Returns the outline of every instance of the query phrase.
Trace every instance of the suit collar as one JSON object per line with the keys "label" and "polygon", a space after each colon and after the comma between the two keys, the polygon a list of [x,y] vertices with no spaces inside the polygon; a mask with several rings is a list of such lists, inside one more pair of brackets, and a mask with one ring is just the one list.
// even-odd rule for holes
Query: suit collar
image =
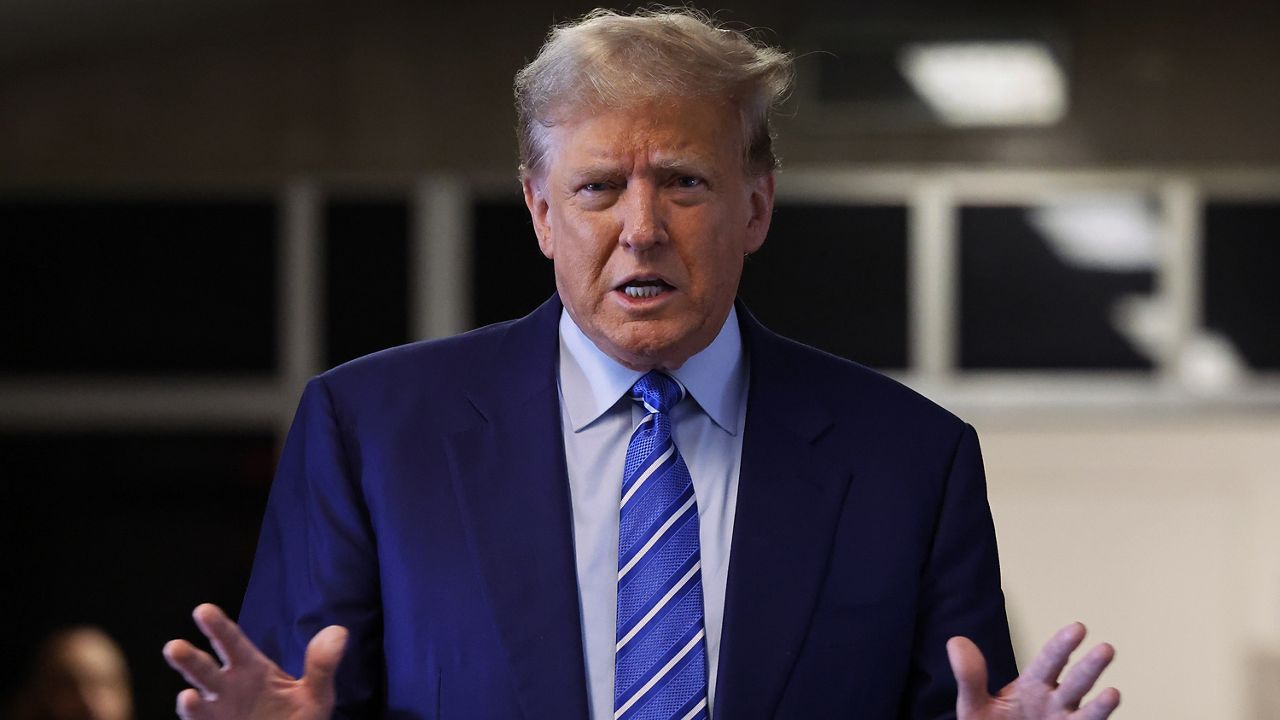
{"label": "suit collar", "polygon": [[836,529],[850,481],[842,458],[848,449],[837,447],[832,430],[835,422],[813,368],[805,361],[813,352],[768,331],[740,304],[739,315],[752,367],[721,644],[715,716],[717,720],[772,717],[803,644],[827,568]]}
{"label": "suit collar", "polygon": [[470,367],[470,374],[462,380],[467,397],[485,420],[510,411],[533,398],[544,398],[549,389],[554,397],[558,358],[557,325],[562,307],[558,295],[554,295],[524,318],[505,323],[495,352],[487,357],[477,357]]}
{"label": "suit collar", "polygon": [[749,388],[749,404],[766,403],[770,412],[779,413],[779,422],[800,440],[807,443],[815,441],[833,425],[836,415],[829,408],[830,396],[811,374],[811,369],[800,365],[804,356],[815,351],[774,333],[758,321],[739,299],[736,305],[744,346],[751,363],[751,378]]}
{"label": "suit collar", "polygon": [[557,718],[584,720],[588,717],[586,681],[572,534],[572,518],[556,385],[558,298],[554,297],[525,318],[508,324],[494,356],[477,358],[465,392],[478,415],[475,422],[449,436],[446,448],[455,492],[487,600],[512,673],[513,686],[526,719]]}

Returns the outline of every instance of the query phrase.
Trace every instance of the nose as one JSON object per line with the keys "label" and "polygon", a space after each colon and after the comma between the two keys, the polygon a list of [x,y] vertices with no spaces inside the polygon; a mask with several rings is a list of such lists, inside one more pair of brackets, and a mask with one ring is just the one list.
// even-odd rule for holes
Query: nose
{"label": "nose", "polygon": [[627,187],[618,206],[622,215],[619,241],[623,246],[633,250],[642,251],[667,240],[666,223],[663,217],[657,189],[648,183],[631,183]]}

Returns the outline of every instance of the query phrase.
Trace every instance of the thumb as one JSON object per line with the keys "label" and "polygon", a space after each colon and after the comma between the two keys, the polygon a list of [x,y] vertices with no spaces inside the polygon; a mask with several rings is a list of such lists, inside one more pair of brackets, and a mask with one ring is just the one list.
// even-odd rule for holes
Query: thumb
{"label": "thumb", "polygon": [[957,704],[957,714],[958,720],[974,717],[985,707],[990,698],[987,688],[987,668],[985,659],[978,647],[967,638],[958,636],[950,639],[946,647],[951,668],[956,680],[958,689]]}
{"label": "thumb", "polygon": [[333,690],[333,679],[344,652],[348,637],[347,628],[334,625],[323,629],[312,638],[307,647],[304,660],[304,679],[314,690],[328,693],[331,697]]}

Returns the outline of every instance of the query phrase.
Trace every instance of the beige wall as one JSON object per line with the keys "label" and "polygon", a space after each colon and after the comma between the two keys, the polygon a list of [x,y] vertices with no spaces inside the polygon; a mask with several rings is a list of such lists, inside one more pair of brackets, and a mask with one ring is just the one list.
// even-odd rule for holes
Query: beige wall
{"label": "beige wall", "polygon": [[1280,717],[1275,690],[1280,681],[1280,581],[1280,416],[1220,413],[1169,417],[1138,412],[1099,413],[1092,415],[978,418],[1001,549],[1004,580],[1020,663],[1025,664],[1038,646],[1058,627],[1077,618],[1090,626],[1090,641],[1109,640],[1118,647],[1117,661],[1106,677],[1125,693],[1121,717],[1169,720],[1248,720]]}

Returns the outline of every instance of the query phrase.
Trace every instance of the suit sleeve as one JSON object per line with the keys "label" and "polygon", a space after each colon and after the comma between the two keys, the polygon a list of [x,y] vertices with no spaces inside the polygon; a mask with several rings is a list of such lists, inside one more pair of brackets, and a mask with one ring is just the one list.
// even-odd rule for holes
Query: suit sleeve
{"label": "suit sleeve", "polygon": [[259,648],[293,676],[301,675],[306,644],[317,631],[333,623],[349,628],[350,639],[336,678],[338,706],[334,718],[378,717],[383,687],[382,622],[377,553],[367,506],[330,394],[322,377],[309,382],[288,435],[271,490],[251,577],[240,616],[240,625]]}
{"label": "suit sleeve", "polygon": [[944,647],[949,638],[960,634],[973,640],[987,658],[990,689],[993,693],[1016,677],[1017,671],[1010,639],[1002,589],[994,527],[986,495],[986,484],[977,435],[971,426],[965,425],[955,450],[938,511],[935,530],[923,576],[914,643],[912,668],[903,716],[912,720],[942,720],[955,717],[956,687]]}

